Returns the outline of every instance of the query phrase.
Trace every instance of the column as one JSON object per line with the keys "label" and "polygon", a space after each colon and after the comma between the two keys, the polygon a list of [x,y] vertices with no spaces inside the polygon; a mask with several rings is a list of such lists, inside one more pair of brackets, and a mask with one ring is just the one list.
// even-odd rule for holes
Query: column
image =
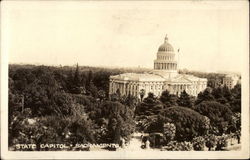
{"label": "column", "polygon": [[114,90],[115,84],[113,80],[112,83],[112,93],[116,92]]}
{"label": "column", "polygon": [[120,83],[118,81],[118,88],[116,89],[119,89],[120,93],[122,93],[122,89],[120,87]]}
{"label": "column", "polygon": [[122,94],[122,89],[119,81],[118,86],[118,88],[121,94]]}
{"label": "column", "polygon": [[126,94],[125,81],[124,83],[123,81],[123,92],[125,96]]}
{"label": "column", "polygon": [[130,87],[131,89],[131,83],[129,81],[127,88],[128,95],[130,93],[131,95]]}
{"label": "column", "polygon": [[117,83],[115,81],[114,93],[116,92],[117,88]]}
{"label": "column", "polygon": [[109,94],[112,93],[112,81],[110,81],[109,86]]}
{"label": "column", "polygon": [[121,83],[120,82],[119,87],[121,91],[121,95],[123,95],[123,84]]}
{"label": "column", "polygon": [[130,86],[130,93],[132,96],[133,89],[132,91],[133,83],[131,83]]}

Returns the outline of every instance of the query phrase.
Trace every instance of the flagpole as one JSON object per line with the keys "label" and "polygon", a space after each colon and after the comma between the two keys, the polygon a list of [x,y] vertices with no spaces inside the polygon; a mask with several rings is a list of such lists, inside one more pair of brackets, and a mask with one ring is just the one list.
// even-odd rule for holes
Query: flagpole
{"label": "flagpole", "polygon": [[179,47],[177,51],[178,53],[178,57],[177,66],[177,70],[180,70],[180,62],[179,57],[180,51],[179,53],[180,49]]}

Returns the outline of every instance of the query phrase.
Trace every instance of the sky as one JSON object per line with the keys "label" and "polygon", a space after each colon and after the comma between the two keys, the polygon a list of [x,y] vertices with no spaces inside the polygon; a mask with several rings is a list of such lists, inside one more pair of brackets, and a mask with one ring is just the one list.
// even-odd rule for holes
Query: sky
{"label": "sky", "polygon": [[[209,72],[226,71],[241,72],[246,66],[249,53],[249,32],[248,1],[176,1],[178,2],[170,1],[166,2],[162,1],[140,1],[136,2],[128,1],[35,1],[24,1],[20,2],[16,1],[3,1],[1,18],[2,34],[1,33],[2,45],[1,52],[8,56],[8,63],[14,63],[56,65],[74,65],[77,63],[82,66],[135,67],[142,67],[153,68],[153,61],[156,57],[158,47],[164,42],[164,38],[167,33],[169,42],[174,48],[179,60],[178,64],[180,69],[186,68],[190,70],[196,70]],[[181,52],[176,52],[179,47]]]}

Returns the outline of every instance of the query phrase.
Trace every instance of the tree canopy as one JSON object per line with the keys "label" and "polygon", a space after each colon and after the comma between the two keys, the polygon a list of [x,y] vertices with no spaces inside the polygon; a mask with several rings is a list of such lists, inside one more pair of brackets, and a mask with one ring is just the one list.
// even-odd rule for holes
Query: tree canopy
{"label": "tree canopy", "polygon": [[201,136],[205,134],[207,129],[207,124],[206,118],[197,112],[191,109],[184,107],[170,107],[166,109],[160,114],[164,117],[168,119],[166,120],[169,121],[174,124],[176,128],[176,132],[175,139],[178,141],[189,141],[193,139],[193,138],[197,136]]}
{"label": "tree canopy", "polygon": [[225,133],[225,132],[232,121],[233,112],[230,110],[228,106],[222,104],[215,101],[203,101],[203,102],[195,106],[194,110],[205,116],[206,116],[210,119],[211,123],[212,126],[216,127],[219,131],[220,134]]}

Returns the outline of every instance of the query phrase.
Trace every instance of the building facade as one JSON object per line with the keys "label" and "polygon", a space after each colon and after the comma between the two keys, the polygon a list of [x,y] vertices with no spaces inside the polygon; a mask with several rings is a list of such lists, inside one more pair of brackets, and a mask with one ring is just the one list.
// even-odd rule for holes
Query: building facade
{"label": "building facade", "polygon": [[226,75],[223,79],[223,85],[226,86],[230,89],[234,88],[234,87],[239,81],[239,77],[236,75]]}
{"label": "building facade", "polygon": [[150,92],[159,97],[163,91],[168,90],[172,94],[180,95],[181,92],[185,90],[189,95],[196,96],[207,87],[207,79],[203,78],[199,78],[192,75],[182,74],[178,74],[178,65],[176,55],[172,46],[168,41],[168,37],[166,36],[162,45],[158,48],[157,57],[154,61],[154,70],[147,73],[140,74],[136,73],[126,73],[113,76],[110,76],[109,89],[109,94],[113,94],[119,91],[121,95],[125,95],[126,96],[130,94],[139,98],[140,98],[140,92],[143,90],[146,96]]}

